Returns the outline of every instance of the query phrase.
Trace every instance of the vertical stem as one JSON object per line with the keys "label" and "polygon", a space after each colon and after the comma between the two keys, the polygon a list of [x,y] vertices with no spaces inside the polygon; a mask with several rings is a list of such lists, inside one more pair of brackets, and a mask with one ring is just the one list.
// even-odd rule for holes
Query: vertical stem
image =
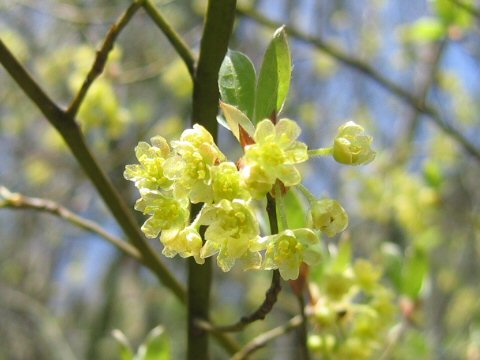
{"label": "vertical stem", "polygon": [[305,301],[303,293],[299,293],[301,294],[297,294],[298,301],[300,309],[302,320],[302,324],[299,326],[298,331],[299,351],[300,359],[305,360],[310,360],[310,356],[307,343],[308,339],[308,334],[307,319],[305,311]]}
{"label": "vertical stem", "polygon": [[[206,258],[204,265],[198,265],[191,256],[188,260],[188,300],[187,304],[188,308],[188,338],[187,359],[191,360],[196,359],[209,359],[209,353],[208,333],[194,324],[195,319],[209,319],[209,304],[212,274],[212,269],[211,258]],[[194,204],[192,207],[192,221],[201,208],[201,204]],[[200,227],[200,233],[203,239],[205,227]]]}
{"label": "vertical stem", "polygon": [[[227,51],[228,43],[232,31],[235,14],[236,0],[209,0],[205,21],[204,30],[201,42],[198,64],[194,76],[192,123],[197,123],[205,127],[216,140],[218,128],[216,118],[218,111],[219,96],[218,81],[218,72]],[[208,332],[196,326],[195,319],[208,320],[209,312],[209,301],[212,271],[211,262],[207,260],[203,265],[196,264],[194,260],[188,259],[188,329],[187,360],[203,360],[209,359]],[[192,219],[200,212],[201,205],[193,205],[192,210]]]}

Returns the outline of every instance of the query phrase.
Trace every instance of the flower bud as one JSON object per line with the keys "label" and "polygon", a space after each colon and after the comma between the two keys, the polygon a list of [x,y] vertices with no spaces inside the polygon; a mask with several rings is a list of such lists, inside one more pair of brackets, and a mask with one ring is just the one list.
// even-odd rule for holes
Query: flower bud
{"label": "flower bud", "polygon": [[350,121],[340,127],[339,127],[337,135],[335,138],[333,146],[333,156],[336,161],[343,164],[352,165],[357,165],[366,164],[372,161],[375,157],[375,153],[370,147],[372,140],[372,136],[365,135],[363,127],[352,121]]}
{"label": "flower bud", "polygon": [[312,223],[313,227],[320,230],[330,237],[332,237],[345,230],[348,225],[348,215],[341,205],[336,200],[330,199],[322,199],[317,201],[313,204],[311,209]]}

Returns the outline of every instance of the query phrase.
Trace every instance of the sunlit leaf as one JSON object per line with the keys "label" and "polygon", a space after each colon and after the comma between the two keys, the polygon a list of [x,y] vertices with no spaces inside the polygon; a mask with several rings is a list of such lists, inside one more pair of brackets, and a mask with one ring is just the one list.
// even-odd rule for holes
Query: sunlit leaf
{"label": "sunlit leaf", "polygon": [[164,333],[164,329],[162,326],[158,326],[150,331],[146,339],[139,348],[136,356],[134,360],[170,360],[170,352],[169,345]]}
{"label": "sunlit leaf", "polygon": [[239,125],[246,131],[249,136],[253,138],[253,136],[255,129],[252,123],[245,114],[235,107],[225,103],[220,102],[220,106],[224,114],[228,127],[232,132],[235,137],[240,141],[240,132]]}
{"label": "sunlit leaf", "polygon": [[292,229],[303,228],[307,226],[307,220],[306,207],[302,202],[298,194],[295,191],[291,190],[284,195],[284,199],[286,215],[289,228]]}
{"label": "sunlit leaf", "polygon": [[405,261],[402,273],[402,293],[408,296],[413,299],[418,298],[424,282],[424,280],[428,270],[428,259],[426,253],[422,251],[415,251],[411,256],[406,258]]}
{"label": "sunlit leaf", "polygon": [[258,80],[257,85],[255,105],[255,123],[265,118],[269,118],[274,113],[278,113],[282,108],[289,89],[291,77],[291,61],[290,52],[284,26],[276,30],[270,43],[265,53]]}
{"label": "sunlit leaf", "polygon": [[119,359],[122,360],[134,360],[134,354],[132,350],[131,346],[127,338],[123,332],[117,329],[116,329],[112,331],[112,335],[113,337],[117,342],[120,348],[120,354]]}
{"label": "sunlit leaf", "polygon": [[248,57],[244,54],[240,52],[229,50],[221,66],[219,74],[219,88],[222,100],[226,103],[235,106],[241,111],[250,119],[252,119],[254,109],[256,76],[254,66]]}

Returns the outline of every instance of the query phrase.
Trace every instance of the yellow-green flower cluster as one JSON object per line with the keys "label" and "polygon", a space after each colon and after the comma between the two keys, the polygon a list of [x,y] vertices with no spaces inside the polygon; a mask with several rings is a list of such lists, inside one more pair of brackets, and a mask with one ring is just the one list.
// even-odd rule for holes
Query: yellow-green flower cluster
{"label": "yellow-green flower cluster", "polygon": [[[203,127],[197,124],[183,132],[179,139],[168,144],[162,136],[151,138],[151,144],[141,141],[134,150],[139,164],[127,165],[124,174],[125,178],[133,182],[140,192],[140,199],[136,202],[135,209],[149,216],[141,228],[148,238],[159,238],[164,246],[163,255],[168,256],[194,257],[197,263],[202,264],[208,256],[217,255],[217,263],[223,271],[228,271],[237,263],[245,269],[278,269],[282,277],[287,280],[296,279],[299,275],[299,269],[302,263],[313,265],[319,262],[322,256],[322,251],[319,230],[331,237],[344,230],[349,220],[345,211],[335,200],[327,199],[312,201],[311,218],[311,228],[289,229],[286,225],[279,234],[261,235],[254,199],[264,198],[268,193],[276,197],[301,181],[301,175],[295,165],[305,161],[309,158],[306,144],[297,140],[301,131],[294,121],[281,118],[275,125],[269,118],[259,122],[254,131],[252,126],[249,141],[244,147],[245,154],[236,164],[227,160],[215,143],[211,134]],[[203,204],[195,219],[191,219],[190,206],[197,203]],[[206,228],[202,239],[199,231],[202,226]],[[279,192],[272,190],[277,182]],[[279,214],[278,218],[285,218],[285,214]]]}
{"label": "yellow-green flower cluster", "polygon": [[297,124],[293,121],[288,119],[281,119],[274,125],[272,121],[265,119],[258,123],[253,138],[256,143],[245,146],[244,166],[241,172],[242,178],[247,188],[254,198],[261,198],[271,190],[277,179],[281,181],[285,186],[293,186],[301,182],[301,176],[295,164],[308,160],[307,145],[296,140],[300,134],[301,130]]}
{"label": "yellow-green flower cluster", "polygon": [[[158,136],[151,139],[151,145],[145,142],[140,142],[135,150],[136,156],[139,164],[127,165],[124,174],[125,178],[134,182],[140,192],[141,198],[136,202],[135,209],[142,212],[149,217],[142,226],[142,230],[148,238],[157,238],[161,232],[160,239],[164,246],[163,254],[170,257],[178,254],[183,257],[193,256],[199,264],[205,261],[199,256],[203,241],[198,233],[198,227],[189,224],[190,216],[190,203],[205,202],[211,202],[214,195],[211,188],[212,178],[211,170],[218,162],[223,161],[225,157],[216,146],[210,133],[200,125],[194,125],[193,129],[184,131],[179,140],[172,142],[172,149],[164,138]],[[229,186],[224,183],[224,191]],[[228,184],[228,179],[223,181]],[[239,178],[237,173],[237,183]]]}
{"label": "yellow-green flower cluster", "polygon": [[355,359],[359,360],[370,359],[378,351],[383,348],[386,340],[386,331],[391,324],[394,315],[393,294],[380,283],[381,272],[368,261],[361,259],[351,264],[339,266],[336,257],[332,257],[327,264],[324,264],[324,272],[320,279],[315,292],[316,302],[313,307],[313,322],[317,331],[309,337],[310,348],[324,358],[329,358],[343,360]]}

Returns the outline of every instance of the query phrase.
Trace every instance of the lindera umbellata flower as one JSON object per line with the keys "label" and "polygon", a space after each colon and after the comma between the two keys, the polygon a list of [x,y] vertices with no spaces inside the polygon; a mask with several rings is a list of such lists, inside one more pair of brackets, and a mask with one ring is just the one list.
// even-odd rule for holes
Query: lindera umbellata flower
{"label": "lindera umbellata flower", "polygon": [[[125,178],[134,182],[141,195],[134,208],[149,216],[141,228],[148,238],[158,237],[164,246],[163,255],[168,256],[194,257],[197,263],[202,264],[205,258],[217,254],[217,262],[222,271],[229,271],[237,261],[243,269],[278,269],[283,279],[296,279],[302,262],[312,265],[321,259],[321,241],[316,231],[320,231],[331,237],[345,230],[349,219],[342,206],[333,199],[318,199],[300,184],[301,175],[295,165],[308,159],[307,145],[297,140],[301,130],[293,120],[281,119],[275,124],[266,118],[258,123],[252,136],[252,143],[244,147],[245,155],[236,163],[227,160],[206,129],[197,124],[182,133],[179,140],[172,141],[170,147],[164,138],[158,136],[151,139],[151,145],[141,141],[136,149],[137,164],[126,166]],[[278,180],[282,186],[283,191],[291,191],[289,187],[296,185],[311,203],[310,229],[285,229],[279,234],[261,236],[257,217],[254,213],[257,199],[263,198],[268,193],[275,197],[272,187]],[[190,203],[204,203],[202,210],[194,221],[190,224]],[[199,226],[206,226],[204,239],[200,236]],[[285,214],[279,214],[286,220]]]}
{"label": "lindera umbellata flower", "polygon": [[246,252],[257,252],[252,247],[258,242],[259,236],[259,225],[248,202],[237,199],[231,201],[224,199],[217,204],[205,206],[200,213],[198,221],[199,225],[207,225],[208,227],[205,233],[205,243],[200,253],[201,258],[206,258],[218,253],[217,258],[217,262],[220,268],[224,271],[229,271],[238,259],[248,260],[247,267],[256,267],[260,262],[260,254],[253,256]]}
{"label": "lindera umbellata flower", "polygon": [[151,215],[143,225],[142,230],[148,238],[157,238],[161,230],[174,229],[183,229],[187,224],[189,217],[189,213],[188,200],[185,198],[174,198],[172,193],[164,193],[160,191],[144,189],[141,192],[141,198],[135,203],[135,209],[142,212],[146,215]]}
{"label": "lindera umbellata flower", "polygon": [[321,276],[316,283],[311,284],[313,303],[312,310],[312,320],[318,329],[316,333],[309,337],[308,342],[310,349],[322,358],[367,360],[372,358],[380,346],[385,340],[387,331],[394,317],[394,306],[392,302],[393,293],[381,283],[381,272],[367,260],[360,259],[353,262],[342,255],[342,266],[338,266],[338,252],[324,261]]}
{"label": "lindera umbellata flower", "polygon": [[161,235],[160,240],[164,246],[162,253],[168,257],[173,257],[177,254],[184,258],[192,256],[198,264],[204,264],[204,259],[200,256],[200,252],[203,245],[201,236],[195,226],[192,225],[182,229],[178,228],[174,228],[163,231]]}
{"label": "lindera umbellata flower", "polygon": [[160,136],[156,136],[151,139],[152,146],[145,142],[140,142],[135,149],[136,157],[140,164],[127,165],[125,169],[124,176],[127,180],[133,181],[138,189],[145,189],[156,190],[162,188],[168,188],[172,183],[172,181],[164,175],[164,165],[166,160],[170,155],[170,148],[166,140]]}
{"label": "lindera umbellata flower", "polygon": [[286,186],[292,186],[298,184],[301,180],[301,176],[295,165],[308,160],[307,148],[306,144],[296,140],[301,133],[301,129],[294,121],[287,119],[281,119],[275,124],[268,119],[264,119],[257,124],[253,138],[255,143],[245,147],[244,165],[241,171],[242,177],[246,186],[254,198],[260,198],[270,191],[278,178]]}
{"label": "lindera umbellata flower", "polygon": [[165,166],[166,176],[175,181],[175,193],[179,196],[189,196],[192,203],[206,202],[207,203],[212,201],[212,193],[210,188],[211,176],[211,167],[216,163],[223,161],[225,157],[215,144],[211,135],[202,125],[195,124],[193,128],[185,130],[178,141],[172,141],[172,147],[177,155],[170,157],[166,162]]}
{"label": "lindera umbellata flower", "polygon": [[299,274],[299,269],[302,261],[309,265],[313,265],[319,262],[322,256],[322,251],[319,237],[313,230],[306,228],[301,229],[285,230],[278,234],[267,236],[261,239],[254,249],[266,249],[264,261],[261,268],[268,270],[275,269],[279,269],[282,278],[286,280],[292,280],[297,278]]}
{"label": "lindera umbellata flower", "polygon": [[328,236],[332,237],[344,231],[348,225],[348,215],[344,209],[336,200],[330,199],[321,199],[312,203],[311,207],[312,227],[316,229],[320,230]]}
{"label": "lindera umbellata flower", "polygon": [[247,200],[251,197],[248,191],[242,185],[240,175],[236,165],[232,162],[224,162],[211,168],[213,198],[214,202],[219,202],[223,199],[229,200],[240,199]]}
{"label": "lindera umbellata flower", "polygon": [[[364,129],[351,121],[340,127],[331,148],[309,150],[306,144],[298,139],[302,131],[295,121],[285,118],[277,119],[278,112],[282,108],[288,86],[283,86],[272,109],[268,102],[259,104],[259,108],[252,109],[260,99],[251,102],[251,95],[237,98],[238,92],[231,89],[231,80],[236,67],[225,66],[224,81],[219,81],[222,98],[222,111],[227,121],[226,125],[238,140],[244,152],[240,159],[228,159],[217,146],[212,136],[203,126],[196,124],[190,129],[184,130],[179,139],[168,142],[160,136],[151,139],[151,144],[141,141],[135,149],[138,164],[126,165],[124,177],[134,182],[141,195],[134,208],[149,216],[141,228],[148,238],[159,238],[164,247],[163,252],[165,256],[194,257],[196,262],[202,264],[208,257],[216,255],[218,267],[227,272],[236,264],[245,269],[271,270],[277,268],[284,279],[294,279],[298,277],[300,264],[304,263],[312,265],[320,261],[322,253],[321,232],[331,237],[345,230],[349,219],[345,211],[334,199],[318,199],[301,185],[302,175],[296,166],[315,156],[332,155],[339,162],[350,165],[365,164],[374,159],[374,152],[369,148],[373,138],[364,134]],[[277,218],[282,220],[282,231],[278,234],[260,234],[259,217],[266,217],[259,209],[266,197],[277,198],[297,189],[301,190],[310,202],[311,213],[304,212],[305,218],[310,218],[309,228],[289,229],[287,212],[284,201],[278,201]],[[277,51],[288,51],[281,28],[275,35]],[[190,206],[199,203],[202,207],[195,219],[191,219]],[[290,67],[287,60],[278,71],[287,71],[281,77],[288,82]],[[257,87],[269,86],[269,74],[259,78]],[[245,63],[245,56],[231,53],[230,66],[237,60]],[[270,90],[263,89],[259,96],[271,96]],[[283,60],[289,58],[290,54],[283,54]],[[243,99],[247,99],[247,103],[237,103]],[[256,77],[252,69],[251,80]],[[276,56],[273,51],[268,56]]]}
{"label": "lindera umbellata flower", "polygon": [[338,132],[334,140],[333,149],[333,157],[337,162],[348,165],[356,165],[367,164],[375,159],[375,153],[371,148],[372,137],[365,134],[364,128],[352,121],[350,121],[339,127]]}

